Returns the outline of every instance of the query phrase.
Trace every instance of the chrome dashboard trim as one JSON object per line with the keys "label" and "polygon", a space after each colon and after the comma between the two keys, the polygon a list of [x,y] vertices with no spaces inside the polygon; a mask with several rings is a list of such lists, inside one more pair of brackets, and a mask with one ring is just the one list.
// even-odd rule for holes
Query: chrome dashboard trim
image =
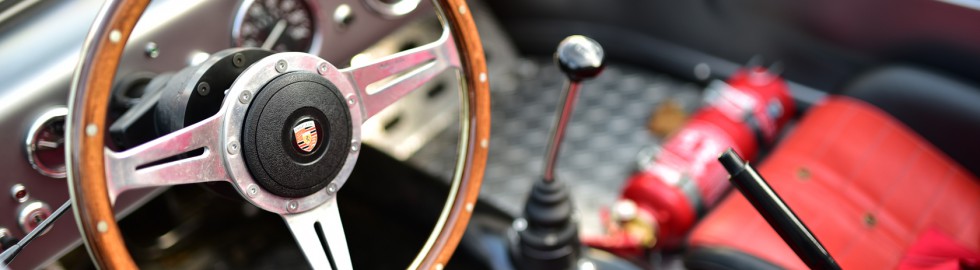
{"label": "chrome dashboard trim", "polygon": [[382,15],[392,18],[396,18],[410,13],[417,9],[418,6],[421,2],[421,0],[397,0],[397,2],[391,3],[385,3],[380,0],[364,0],[366,5],[372,8],[372,10]]}
{"label": "chrome dashboard trim", "polygon": [[15,16],[25,10],[40,2],[40,0],[23,0],[17,3],[6,10],[0,13],[0,23],[1,23]]}

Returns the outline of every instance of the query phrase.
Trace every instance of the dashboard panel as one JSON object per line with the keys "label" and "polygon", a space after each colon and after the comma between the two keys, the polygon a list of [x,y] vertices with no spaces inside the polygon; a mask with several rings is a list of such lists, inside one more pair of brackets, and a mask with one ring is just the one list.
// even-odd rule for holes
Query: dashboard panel
{"label": "dashboard panel", "polygon": [[[0,226],[19,238],[25,235],[17,221],[24,204],[42,202],[54,209],[69,198],[66,179],[42,174],[30,164],[25,143],[36,120],[53,110],[63,110],[68,99],[71,78],[76,66],[83,41],[93,20],[98,15],[102,1],[85,0],[81,1],[41,1],[0,22],[0,58],[6,63],[0,66],[0,126],[0,163],[4,172],[0,177],[0,190],[11,190],[10,197],[0,200]],[[152,1],[129,41],[116,77],[117,82],[135,74],[156,74],[175,71],[206,59],[212,53],[234,46],[238,40],[233,30],[239,21],[234,20],[243,6],[250,7],[253,1],[162,0]],[[298,38],[296,42],[308,42],[308,48],[339,67],[347,67],[351,57],[421,14],[431,12],[428,2],[423,1],[414,11],[397,16],[372,9],[371,5],[359,0],[334,1],[308,0],[308,24],[304,25],[300,17],[297,24],[310,32],[308,41]],[[72,213],[68,213],[55,223],[53,228],[26,248],[10,267],[17,269],[33,268],[45,265],[81,243]],[[116,205],[117,215],[123,216],[160,190],[140,190],[122,194]],[[303,36],[300,29],[279,26],[281,34]],[[25,193],[30,198],[20,201],[15,194]],[[282,5],[293,0],[272,1]],[[291,45],[282,49],[297,49]]]}

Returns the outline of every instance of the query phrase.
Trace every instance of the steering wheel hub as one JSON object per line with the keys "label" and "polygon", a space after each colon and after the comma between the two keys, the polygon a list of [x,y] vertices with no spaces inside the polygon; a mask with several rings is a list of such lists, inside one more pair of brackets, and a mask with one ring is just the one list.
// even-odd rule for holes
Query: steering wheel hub
{"label": "steering wheel hub", "polygon": [[358,105],[347,102],[348,97],[356,97],[356,90],[343,73],[327,61],[307,53],[288,52],[274,54],[259,60],[246,69],[229,88],[221,112],[223,116],[222,124],[221,154],[227,167],[231,182],[243,197],[254,205],[271,212],[282,214],[304,212],[317,207],[334,198],[352,171],[358,155],[356,149],[360,147],[360,125],[363,121],[362,109]]}
{"label": "steering wheel hub", "polygon": [[281,75],[273,79],[256,94],[245,116],[242,134],[242,152],[251,175],[262,188],[273,194],[284,197],[297,198],[308,196],[326,187],[340,171],[346,160],[350,148],[352,132],[351,116],[345,98],[335,85],[318,74],[307,71],[296,71]]}

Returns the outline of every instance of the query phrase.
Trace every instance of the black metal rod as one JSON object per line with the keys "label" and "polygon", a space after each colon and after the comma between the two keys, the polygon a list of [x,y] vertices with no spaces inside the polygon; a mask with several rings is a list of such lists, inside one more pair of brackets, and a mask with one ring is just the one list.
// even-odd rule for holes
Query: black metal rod
{"label": "black metal rod", "polygon": [[805,225],[758,173],[730,148],[719,157],[719,161],[729,173],[731,182],[765,219],[810,269],[841,269],[825,248]]}
{"label": "black metal rod", "polygon": [[23,238],[16,244],[10,247],[5,251],[0,254],[0,268],[6,269],[6,267],[19,253],[26,246],[34,239],[47,229],[71,207],[71,200],[69,200],[64,203]]}

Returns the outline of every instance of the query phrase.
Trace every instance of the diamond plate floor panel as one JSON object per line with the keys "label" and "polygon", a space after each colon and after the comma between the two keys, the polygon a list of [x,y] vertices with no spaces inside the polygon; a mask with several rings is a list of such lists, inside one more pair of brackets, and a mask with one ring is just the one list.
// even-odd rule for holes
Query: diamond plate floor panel
{"label": "diamond plate floor panel", "polygon": [[[598,210],[609,206],[618,196],[626,178],[634,166],[634,157],[641,148],[658,142],[647,130],[646,124],[654,108],[663,101],[672,99],[689,111],[700,103],[700,88],[695,84],[633,67],[611,63],[599,77],[585,83],[580,91],[578,104],[570,122],[562,148],[556,174],[559,180],[569,185],[582,222],[582,232],[588,234],[601,233]],[[549,60],[539,59],[526,62],[522,78],[515,91],[492,91],[492,125],[488,163],[481,194],[482,198],[515,215],[519,214],[533,180],[541,176],[548,137],[553,124],[560,91],[566,79]],[[459,128],[451,127],[439,135],[410,158],[408,162],[434,175],[449,179],[452,173]]]}

